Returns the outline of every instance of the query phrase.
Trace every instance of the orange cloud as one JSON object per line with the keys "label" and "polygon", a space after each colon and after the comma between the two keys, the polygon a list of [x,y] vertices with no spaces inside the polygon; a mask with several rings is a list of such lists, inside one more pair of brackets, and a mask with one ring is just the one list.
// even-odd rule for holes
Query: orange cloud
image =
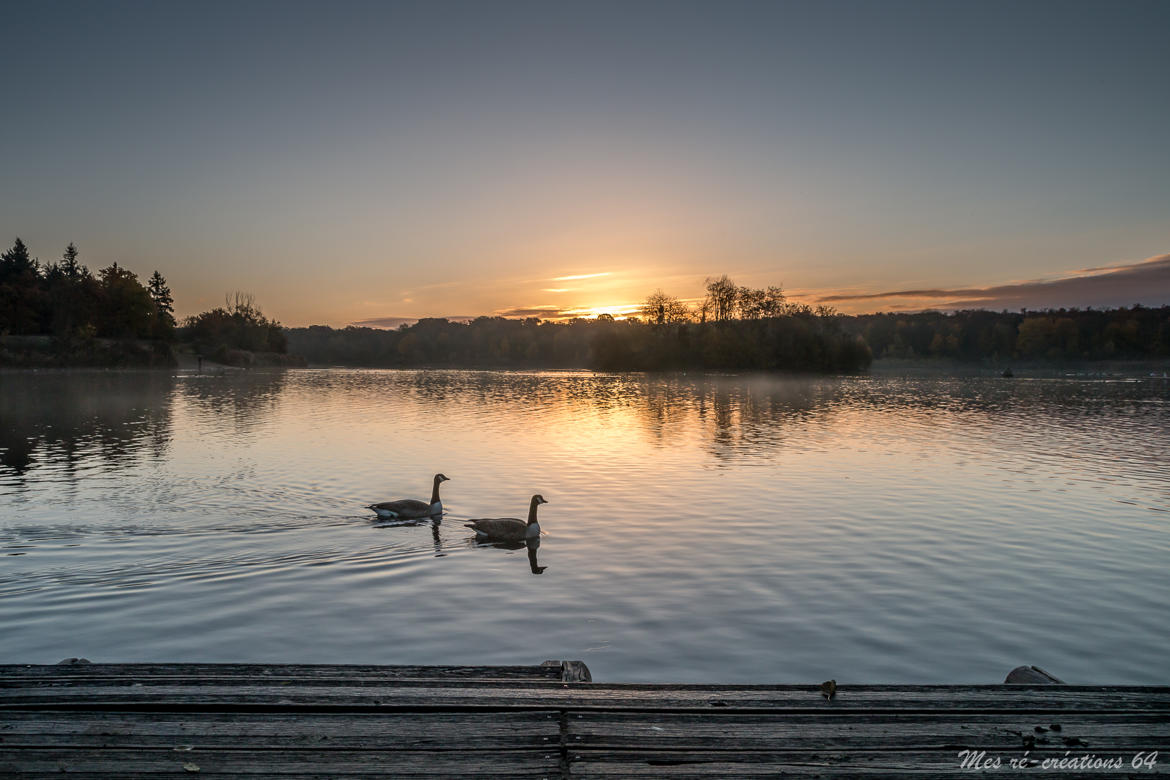
{"label": "orange cloud", "polygon": [[552,278],[552,281],[565,281],[586,279],[607,276],[611,275],[612,272],[601,272],[599,273],[577,275],[572,275]]}
{"label": "orange cloud", "polygon": [[834,303],[899,299],[919,299],[919,304],[893,304],[887,308],[901,309],[930,307],[935,308],[982,308],[993,309],[1125,306],[1135,304],[1162,305],[1170,303],[1170,254],[1163,254],[1136,263],[1079,270],[1063,278],[1052,280],[1039,280],[985,287],[967,288],[929,288],[896,290],[877,293],[842,293],[818,297],[819,303]]}

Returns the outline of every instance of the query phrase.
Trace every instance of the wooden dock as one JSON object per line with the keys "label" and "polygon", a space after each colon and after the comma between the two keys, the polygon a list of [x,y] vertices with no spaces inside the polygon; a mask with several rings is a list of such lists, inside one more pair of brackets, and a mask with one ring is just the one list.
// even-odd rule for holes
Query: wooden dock
{"label": "wooden dock", "polygon": [[[963,765],[963,750],[1002,762],[998,773],[1043,777],[1146,777],[1170,773],[1170,687],[1042,685],[926,686],[840,685],[832,701],[823,697],[820,685],[672,685],[592,683],[580,662],[548,662],[543,666],[466,667],[179,664],[0,666],[0,778],[59,776],[142,778],[187,776],[365,778],[503,777],[514,778],[651,777],[923,777],[983,774]],[[1088,768],[1043,767],[1043,761],[1088,757]],[[1029,773],[1009,767],[1011,759],[1034,762]],[[1123,763],[1092,769],[1092,759]]]}

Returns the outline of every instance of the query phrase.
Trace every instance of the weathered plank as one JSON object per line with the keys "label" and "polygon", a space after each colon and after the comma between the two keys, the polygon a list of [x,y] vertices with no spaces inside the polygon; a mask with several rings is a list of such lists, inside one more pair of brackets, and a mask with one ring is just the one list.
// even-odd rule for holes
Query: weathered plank
{"label": "weathered plank", "polygon": [[[1170,749],[1170,717],[1154,715],[1079,715],[1060,719],[1061,731],[1051,731],[1051,719],[976,715],[747,715],[652,713],[566,713],[566,736],[571,747],[582,748],[755,750],[831,748],[870,749],[948,749],[955,746],[1007,749],[1021,747],[1029,737],[1035,749],[1062,749],[1081,743],[1100,749]],[[292,714],[274,713],[247,717],[223,713],[80,713],[10,711],[0,714],[0,734],[6,747],[46,745],[58,746],[233,747],[376,747],[380,749],[452,749],[547,747],[558,743],[559,712],[444,713]]]}
{"label": "weathered plank", "polygon": [[0,711],[0,746],[9,749],[25,747],[89,748],[99,747],[132,749],[190,747],[197,749],[264,748],[416,750],[547,749],[560,745],[560,714],[553,710],[492,713],[364,713],[359,716],[321,713],[244,715],[220,713],[46,712]]}
{"label": "weathered plank", "polygon": [[[935,777],[982,776],[986,773],[962,767],[962,758],[957,751],[840,751],[831,749],[811,751],[693,752],[617,751],[569,751],[571,778],[617,777],[705,778],[712,777],[756,777],[837,778],[867,776],[930,778]],[[1051,768],[1046,772],[1038,764],[1046,758],[1058,761],[1065,758],[1064,753],[1039,758],[1017,751],[996,754],[1002,761],[1002,774],[1030,777],[1033,772],[1009,768],[1010,759],[1036,760],[1038,765],[1032,768],[1036,777],[1083,778],[1114,778],[1167,776],[1166,762],[1152,770],[1132,769],[1133,753],[1102,751],[1076,753],[1067,757],[1079,760],[1081,756],[1121,762],[1121,769],[1112,766],[1086,770]]]}
{"label": "weathered plank", "polygon": [[379,685],[330,681],[326,684],[267,678],[230,683],[214,680],[169,681],[91,680],[42,680],[0,683],[0,708],[44,708],[235,709],[310,708],[323,709],[551,709],[679,710],[690,711],[895,712],[973,712],[1166,712],[1170,707],[1170,688],[1147,686],[842,686],[833,702],[826,702],[816,686],[705,686],[583,684],[516,681],[506,685],[473,679],[454,687],[448,682],[424,680],[388,680]]}
{"label": "weathered plank", "polygon": [[[1087,755],[1130,762],[1138,752],[1170,753],[1170,687],[1138,686],[996,685],[980,686],[840,686],[833,701],[825,701],[818,685],[614,685],[563,681],[587,679],[588,672],[564,661],[535,667],[405,667],[246,665],[77,665],[57,667],[0,666],[0,777],[36,777],[64,772],[90,777],[143,778],[195,774],[264,777],[557,777],[570,770],[573,777],[930,776],[969,774],[958,752],[968,748],[1007,760],[1027,755],[1038,761]],[[1113,777],[1153,774],[1128,764],[1100,769]],[[1089,776],[1095,773],[1061,770],[1059,777]]]}
{"label": "weathered plank", "polygon": [[25,681],[35,678],[58,679],[180,679],[185,680],[208,679],[254,679],[258,678],[336,680],[383,682],[389,680],[412,679],[443,680],[513,680],[562,681],[563,667],[559,666],[532,665],[518,666],[460,666],[426,665],[391,666],[369,665],[223,664],[160,664],[0,665],[0,683],[7,681]]}
{"label": "weathered plank", "polygon": [[[254,750],[201,750],[39,749],[9,749],[0,744],[0,778],[21,778],[60,774],[120,778],[154,774],[174,776],[294,776],[368,776],[401,778],[474,777],[552,778],[561,776],[559,751],[440,751]],[[185,769],[186,764],[197,768]]]}
{"label": "weathered plank", "polygon": [[1037,750],[1063,750],[1086,744],[1095,749],[1170,750],[1170,714],[1075,715],[1056,720],[1038,716],[922,714],[914,715],[869,714],[767,715],[681,714],[669,712],[629,713],[569,712],[567,719],[567,741],[571,748],[641,749],[652,750],[753,750],[832,749],[869,750],[892,749],[946,750],[973,747],[1002,750],[1017,749],[1026,745]]}

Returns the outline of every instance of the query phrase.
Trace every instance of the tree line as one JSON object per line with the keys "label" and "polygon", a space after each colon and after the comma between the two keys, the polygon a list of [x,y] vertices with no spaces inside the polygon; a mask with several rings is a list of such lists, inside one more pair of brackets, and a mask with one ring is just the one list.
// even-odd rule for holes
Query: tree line
{"label": "tree line", "polygon": [[780,286],[754,288],[738,285],[726,275],[706,279],[704,297],[691,304],[657,289],[644,300],[639,316],[625,320],[625,328],[600,332],[594,342],[592,358],[596,367],[611,370],[672,370],[695,369],[778,370],[825,372],[856,372],[868,368],[873,356],[862,338],[845,327],[844,318],[830,307],[816,307],[789,301]]}
{"label": "tree line", "polygon": [[[844,372],[864,370],[874,358],[945,359],[1003,364],[1016,360],[1063,361],[1115,359],[1158,359],[1170,357],[1170,307],[998,312],[983,310],[852,315],[789,301],[780,286],[753,288],[738,285],[726,275],[706,279],[703,298],[686,301],[657,290],[647,296],[636,316],[618,321],[608,315],[564,322],[482,316],[468,322],[429,318],[392,330],[317,326],[289,329],[264,315],[251,295],[237,292],[222,305],[176,323],[170,287],[157,269],[143,284],[134,273],[114,263],[93,273],[80,261],[78,248],[70,242],[59,260],[42,264],[19,238],[0,257],[0,364],[48,364],[174,363],[173,344],[228,364],[251,365],[256,361],[296,365],[289,351],[313,363],[379,367],[440,365],[495,367],[590,367],[602,370],[778,370]],[[48,342],[48,351],[19,353],[21,336]]]}
{"label": "tree line", "polygon": [[841,317],[828,308],[816,309],[788,302],[779,286],[758,290],[738,286],[725,276],[707,280],[707,296],[694,306],[658,290],[646,298],[639,316],[618,320],[605,313],[594,319],[577,318],[564,322],[482,316],[465,323],[430,317],[392,331],[356,326],[339,329],[321,326],[288,329],[289,349],[312,363],[384,367],[403,367],[433,365],[494,367],[588,367],[604,370],[750,369],[837,372],[862,371],[870,363],[870,351],[859,337],[845,328]]}
{"label": "tree line", "polygon": [[636,316],[616,321],[609,315],[561,322],[483,316],[466,323],[427,318],[391,331],[357,326],[339,329],[322,326],[288,329],[289,348],[312,363],[380,367],[405,367],[431,365],[498,367],[588,367],[604,370],[778,370],[844,372],[864,370],[874,358],[945,359],[1003,365],[1016,361],[1069,361],[1162,359],[1170,357],[1170,307],[1000,312],[984,310],[843,315],[827,307],[813,307],[788,300],[779,285],[759,289],[740,286],[726,276],[707,279],[703,298],[689,302],[656,290],[646,298]]}
{"label": "tree line", "polygon": [[73,242],[67,246],[60,260],[45,264],[32,256],[23,241],[17,238],[11,248],[0,255],[0,333],[16,335],[50,335],[64,342],[81,341],[96,337],[170,340],[177,325],[173,316],[173,297],[164,277],[156,270],[144,286],[136,275],[115,262],[93,274],[79,259],[79,253]]}
{"label": "tree line", "polygon": [[[265,316],[251,294],[237,292],[225,298],[225,305],[187,318],[181,331],[182,338],[202,354],[229,365],[254,365],[257,353],[287,355],[288,340],[280,323]],[[287,361],[270,359],[264,362],[284,365]]]}
{"label": "tree line", "polygon": [[71,242],[58,260],[43,264],[18,237],[10,249],[0,254],[0,364],[130,364],[163,365],[175,363],[173,346],[178,343],[222,362],[242,364],[251,362],[253,352],[285,353],[287,342],[281,324],[264,316],[250,295],[238,293],[226,300],[225,305],[188,318],[180,325],[175,321],[173,296],[166,280],[157,269],[143,284],[134,273],[114,262],[94,273],[81,261],[79,249]]}
{"label": "tree line", "polygon": [[971,310],[948,313],[931,311],[909,314],[889,313],[857,315],[848,319],[847,328],[863,338],[877,358],[945,358],[970,362],[1007,363],[1014,360],[1039,361],[1147,360],[1170,358],[1170,306],[1156,307],[1133,306],[1113,309],[1063,309],[1040,311],[998,312],[983,310]]}

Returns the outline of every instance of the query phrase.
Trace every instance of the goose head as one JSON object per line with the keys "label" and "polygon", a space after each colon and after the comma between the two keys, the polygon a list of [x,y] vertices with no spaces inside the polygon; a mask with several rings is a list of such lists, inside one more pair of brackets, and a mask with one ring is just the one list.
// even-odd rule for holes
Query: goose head
{"label": "goose head", "polygon": [[431,499],[431,504],[433,508],[437,508],[441,512],[441,505],[439,493],[441,483],[450,479],[441,473],[437,473],[434,477],[433,487]]}

